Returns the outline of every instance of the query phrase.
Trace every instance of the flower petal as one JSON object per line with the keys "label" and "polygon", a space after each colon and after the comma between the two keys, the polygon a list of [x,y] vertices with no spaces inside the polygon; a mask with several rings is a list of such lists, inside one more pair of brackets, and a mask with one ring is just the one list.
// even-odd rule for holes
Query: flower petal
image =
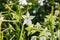
{"label": "flower petal", "polygon": [[28,18],[30,16],[29,12],[27,12],[26,15]]}
{"label": "flower petal", "polygon": [[36,16],[30,16],[30,20],[31,20]]}

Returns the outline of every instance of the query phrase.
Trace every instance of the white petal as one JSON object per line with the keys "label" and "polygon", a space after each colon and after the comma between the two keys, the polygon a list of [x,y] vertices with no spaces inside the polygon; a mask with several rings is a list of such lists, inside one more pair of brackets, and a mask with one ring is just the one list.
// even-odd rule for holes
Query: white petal
{"label": "white petal", "polygon": [[38,3],[40,3],[44,1],[45,0],[39,0]]}
{"label": "white petal", "polygon": [[36,10],[33,10],[34,15],[36,12]]}
{"label": "white petal", "polygon": [[47,37],[43,36],[38,39],[40,40],[46,40],[46,38]]}
{"label": "white petal", "polygon": [[32,24],[32,22],[33,21],[29,20],[28,19],[27,24]]}
{"label": "white petal", "polygon": [[31,20],[36,16],[30,16],[30,20]]}
{"label": "white petal", "polygon": [[51,33],[50,32],[46,32],[47,35],[51,36]]}
{"label": "white petal", "polygon": [[32,5],[31,1],[29,4],[28,2],[28,5]]}
{"label": "white petal", "polygon": [[43,2],[42,3],[41,1],[40,6],[43,6]]}
{"label": "white petal", "polygon": [[30,16],[29,12],[27,12],[26,15],[28,18]]}
{"label": "white petal", "polygon": [[27,23],[27,19],[26,21],[25,19],[23,24],[26,24]]}
{"label": "white petal", "polygon": [[19,4],[23,5],[27,5],[27,1],[25,0],[19,0]]}
{"label": "white petal", "polygon": [[32,36],[31,39],[32,40],[36,40],[38,38],[36,36]]}
{"label": "white petal", "polygon": [[26,19],[26,16],[24,15],[21,16],[25,19]]}
{"label": "white petal", "polygon": [[2,17],[1,16],[0,21],[2,21],[4,17]]}
{"label": "white petal", "polygon": [[10,4],[12,4],[12,1],[10,1]]}
{"label": "white petal", "polygon": [[42,2],[45,0],[40,0]]}
{"label": "white petal", "polygon": [[44,30],[45,31],[47,31],[48,30],[46,26]]}
{"label": "white petal", "polygon": [[47,22],[49,20],[45,18],[44,17],[44,21]]}
{"label": "white petal", "polygon": [[24,23],[22,24],[32,24],[32,21],[30,20],[24,20]]}

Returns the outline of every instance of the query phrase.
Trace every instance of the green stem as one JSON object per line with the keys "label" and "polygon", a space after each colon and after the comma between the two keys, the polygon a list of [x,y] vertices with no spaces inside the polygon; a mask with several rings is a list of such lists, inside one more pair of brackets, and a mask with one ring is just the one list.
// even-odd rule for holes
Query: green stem
{"label": "green stem", "polygon": [[[56,39],[54,37],[54,29],[52,28],[54,25],[49,26],[51,27],[50,31],[51,29],[51,34],[52,40]],[[52,6],[51,14],[53,15],[54,10],[54,6]]]}
{"label": "green stem", "polygon": [[54,36],[54,30],[51,25],[50,27],[49,25],[49,29],[51,30],[51,39],[54,40],[55,39]]}
{"label": "green stem", "polygon": [[54,30],[51,29],[51,32],[52,40],[54,40]]}
{"label": "green stem", "polygon": [[57,39],[60,40],[60,38]]}
{"label": "green stem", "polygon": [[19,40],[25,40],[24,37],[24,25],[22,25],[22,28]]}

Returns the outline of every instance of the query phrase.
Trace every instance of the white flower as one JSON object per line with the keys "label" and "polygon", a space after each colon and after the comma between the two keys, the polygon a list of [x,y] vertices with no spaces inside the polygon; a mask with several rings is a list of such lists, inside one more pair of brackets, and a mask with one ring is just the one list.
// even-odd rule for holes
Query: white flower
{"label": "white flower", "polygon": [[57,37],[60,38],[60,30],[58,30],[57,33]]}
{"label": "white flower", "polygon": [[56,31],[54,34],[55,40],[57,38]]}
{"label": "white flower", "polygon": [[12,1],[10,1],[10,4],[12,4]]}
{"label": "white flower", "polygon": [[2,22],[4,17],[1,17],[0,20],[0,25]]}
{"label": "white flower", "polygon": [[35,26],[35,28],[40,29],[41,27],[40,23],[37,22]]}
{"label": "white flower", "polygon": [[41,5],[39,6],[43,6],[43,1],[45,0],[40,0],[37,2]]}
{"label": "white flower", "polygon": [[45,18],[44,17],[44,21],[47,22],[49,20]]}
{"label": "white flower", "polygon": [[47,36],[51,36],[51,33],[46,31],[49,30],[47,28],[47,26],[42,32]]}
{"label": "white flower", "polygon": [[32,5],[31,1],[29,4],[28,2],[28,5]]}
{"label": "white flower", "polygon": [[51,33],[50,32],[46,32],[46,35],[51,36]]}
{"label": "white flower", "polygon": [[9,1],[9,5],[13,5],[14,4],[13,1]]}
{"label": "white flower", "polygon": [[37,40],[37,36],[33,36],[32,35],[31,40]]}
{"label": "white flower", "polygon": [[40,3],[44,1],[45,0],[39,0],[38,3]]}
{"label": "white flower", "polygon": [[60,3],[55,2],[55,8],[58,8],[59,4]]}
{"label": "white flower", "polygon": [[19,4],[25,6],[23,5],[27,5],[27,1],[25,0],[19,0]]}
{"label": "white flower", "polygon": [[40,6],[43,6],[43,2],[42,3],[41,1]]}
{"label": "white flower", "polygon": [[49,28],[45,27],[44,31],[47,31],[48,29]]}
{"label": "white flower", "polygon": [[48,2],[48,0],[45,1]]}
{"label": "white flower", "polygon": [[27,12],[26,15],[21,16],[24,18],[24,24],[32,24],[32,21],[31,20],[36,16],[30,16],[29,12]]}
{"label": "white flower", "polygon": [[4,17],[2,17],[1,16],[0,21],[2,21]]}
{"label": "white flower", "polygon": [[41,40],[46,40],[46,37],[44,36],[42,36],[38,39]]}
{"label": "white flower", "polygon": [[58,16],[58,15],[60,12],[59,10],[55,10],[55,14],[53,15],[57,16]]}
{"label": "white flower", "polygon": [[36,12],[36,10],[33,10],[34,15]]}
{"label": "white flower", "polygon": [[42,14],[40,14],[40,17],[42,17]]}

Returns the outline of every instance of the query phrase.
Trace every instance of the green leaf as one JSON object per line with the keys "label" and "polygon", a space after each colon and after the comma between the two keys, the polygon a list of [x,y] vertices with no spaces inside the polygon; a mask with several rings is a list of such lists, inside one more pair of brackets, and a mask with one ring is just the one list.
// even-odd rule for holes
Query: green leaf
{"label": "green leaf", "polygon": [[37,30],[35,30],[35,29],[31,27],[26,27],[28,28],[24,28],[28,31],[28,37],[31,33],[31,35],[35,33]]}
{"label": "green leaf", "polygon": [[54,0],[48,0],[49,3],[54,4]]}

